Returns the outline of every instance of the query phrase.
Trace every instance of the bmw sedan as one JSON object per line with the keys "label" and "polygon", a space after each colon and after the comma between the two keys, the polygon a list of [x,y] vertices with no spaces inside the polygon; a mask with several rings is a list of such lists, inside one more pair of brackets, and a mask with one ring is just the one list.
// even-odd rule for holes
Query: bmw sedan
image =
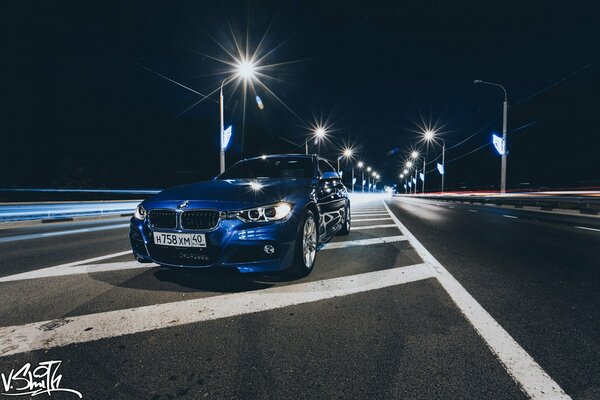
{"label": "bmw sedan", "polygon": [[153,262],[165,267],[204,268],[210,267],[236,269],[242,273],[266,273],[286,270],[299,277],[308,275],[314,268],[317,248],[336,234],[349,234],[351,221],[350,202],[347,191],[335,169],[325,160],[315,155],[273,155],[242,160],[212,180],[183,185],[167,189],[141,203],[137,208],[131,221],[130,240],[135,258],[141,262]]}

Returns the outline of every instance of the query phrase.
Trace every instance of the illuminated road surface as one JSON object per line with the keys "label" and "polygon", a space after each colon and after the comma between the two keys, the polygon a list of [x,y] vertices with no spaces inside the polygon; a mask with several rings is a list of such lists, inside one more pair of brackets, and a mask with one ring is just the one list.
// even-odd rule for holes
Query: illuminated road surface
{"label": "illuminated road surface", "polygon": [[[205,398],[379,398],[500,399],[539,398],[600,399],[600,265],[597,257],[600,246],[600,218],[576,217],[411,199],[379,198],[353,204],[353,230],[349,236],[336,238],[319,251],[314,272],[305,279],[290,281],[276,277],[239,278],[229,275],[183,274],[133,262],[128,249],[126,218],[0,229],[0,372],[5,373],[29,363],[61,359],[62,386],[78,390],[86,398],[132,399]],[[77,398],[71,393],[53,393],[52,398]]]}

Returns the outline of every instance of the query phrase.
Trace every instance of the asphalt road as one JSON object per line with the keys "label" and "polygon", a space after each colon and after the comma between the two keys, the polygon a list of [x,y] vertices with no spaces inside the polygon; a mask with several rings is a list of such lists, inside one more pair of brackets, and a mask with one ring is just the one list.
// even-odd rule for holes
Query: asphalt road
{"label": "asphalt road", "polygon": [[[186,274],[132,261],[127,240],[126,218],[0,229],[0,372],[6,377],[24,365],[60,359],[61,388],[77,389],[87,399],[255,398],[476,399],[565,398],[600,399],[600,261],[600,219],[402,198],[373,199],[353,203],[353,230],[349,236],[336,238],[319,251],[314,273],[299,281],[277,276],[241,278],[231,274]],[[76,394],[55,391],[51,398],[77,398]],[[0,385],[0,393],[14,393],[16,389]]]}

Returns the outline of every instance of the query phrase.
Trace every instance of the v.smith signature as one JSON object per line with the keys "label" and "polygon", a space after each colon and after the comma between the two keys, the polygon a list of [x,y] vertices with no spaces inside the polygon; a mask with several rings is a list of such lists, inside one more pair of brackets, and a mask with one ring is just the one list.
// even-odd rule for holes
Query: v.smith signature
{"label": "v.smith signature", "polygon": [[41,361],[38,366],[32,369],[29,362],[16,371],[13,368],[8,375],[1,374],[3,389],[0,395],[13,396],[29,396],[33,397],[42,394],[48,394],[50,397],[52,392],[69,392],[74,394],[80,398],[84,398],[79,391],[59,387],[63,376],[57,372],[62,362],[63,361]]}

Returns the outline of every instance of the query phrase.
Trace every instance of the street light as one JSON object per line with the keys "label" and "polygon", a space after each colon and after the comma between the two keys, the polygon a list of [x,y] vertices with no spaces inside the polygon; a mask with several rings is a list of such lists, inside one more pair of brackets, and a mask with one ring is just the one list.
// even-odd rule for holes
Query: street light
{"label": "street light", "polygon": [[[318,142],[325,137],[327,132],[326,132],[325,128],[318,126],[313,132],[314,139],[314,143],[316,146]],[[305,154],[308,155],[308,143],[310,140],[310,138],[308,138],[305,143]]]}
{"label": "street light", "polygon": [[419,151],[413,150],[410,155],[411,160],[407,161],[406,166],[409,170],[414,164],[415,168],[414,181],[413,180],[414,186],[414,194],[416,194],[417,170],[416,163],[418,159],[419,155]]}
{"label": "street light", "polygon": [[238,77],[246,82],[255,76],[256,68],[255,64],[247,60],[243,60],[237,64],[234,76],[226,78],[222,81],[220,88],[220,173],[225,172],[225,154],[224,131],[224,103],[223,88],[226,82]]}
{"label": "street light", "polygon": [[[423,133],[423,137],[425,142],[429,143],[433,141],[436,133],[434,130],[430,129],[426,129]],[[426,157],[424,157],[423,162],[422,192],[424,195],[424,190],[426,174]],[[442,186],[443,188],[443,184],[442,182]],[[444,147],[445,149],[445,144]],[[428,146],[427,149],[428,151]],[[443,181],[443,176],[442,179]]]}
{"label": "street light", "polygon": [[[351,148],[345,148],[343,152],[337,159],[338,174],[340,171],[340,160],[341,158],[345,158],[346,162],[352,157],[353,151]],[[354,167],[352,164],[352,172],[351,176],[352,182],[351,180],[352,186],[352,192],[354,192]]]}
{"label": "street light", "polygon": [[362,193],[364,193],[364,186],[365,182],[364,177],[364,163],[361,161],[360,160],[357,164],[357,166],[360,170],[361,168],[361,181]]}
{"label": "street light", "polygon": [[502,89],[504,94],[503,113],[503,139],[502,137],[503,146],[504,152],[503,150],[501,165],[501,177],[500,190],[501,194],[505,194],[506,190],[506,180],[507,158],[508,149],[507,144],[507,92],[503,85],[496,83],[479,80],[474,80],[474,84],[484,84],[498,87]]}
{"label": "street light", "polygon": [[[445,165],[445,149],[446,145],[444,139],[440,138],[435,139],[435,136],[436,132],[431,130],[426,130],[423,134],[424,138],[426,142],[436,142],[436,140],[441,140],[442,142],[442,165],[441,176],[442,174],[441,183],[441,192],[443,195],[444,191]],[[425,170],[424,172],[424,177],[425,175]]]}

